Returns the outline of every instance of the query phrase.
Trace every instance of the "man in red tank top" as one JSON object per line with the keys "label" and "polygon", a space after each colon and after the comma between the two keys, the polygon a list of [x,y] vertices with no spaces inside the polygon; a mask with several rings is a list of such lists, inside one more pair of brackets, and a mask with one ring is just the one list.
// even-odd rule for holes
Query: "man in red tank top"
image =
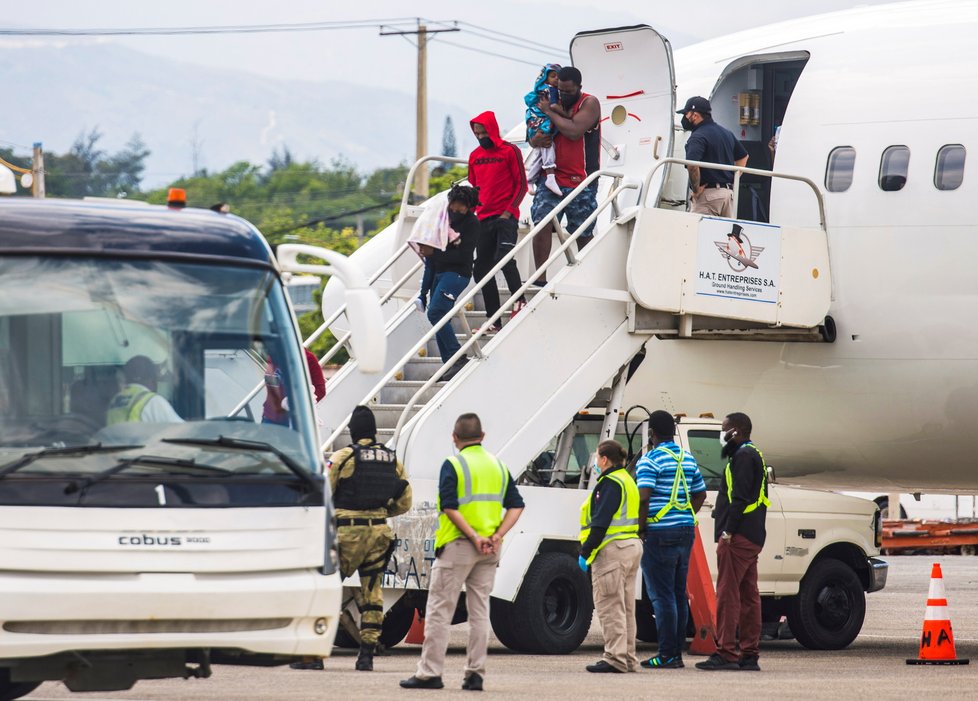
{"label": "man in red tank top", "polygon": [[[600,125],[601,113],[598,98],[582,92],[582,75],[576,67],[566,66],[558,74],[558,91],[561,103],[559,111],[543,100],[538,105],[552,121],[558,133],[552,139],[556,157],[556,178],[564,198],[589,175],[600,168],[600,150],[601,146]],[[563,211],[568,232],[573,234],[596,209],[597,180],[583,190]],[[531,208],[531,218],[537,224],[563,200],[545,187],[537,187]],[[536,267],[542,265],[550,255],[552,244],[552,226],[550,232],[542,231],[533,240],[533,250]],[[577,240],[578,249],[583,248],[593,237],[593,220],[581,233]],[[548,146],[550,137],[538,132],[530,141],[530,146]],[[546,274],[536,282],[541,285],[546,283]]]}

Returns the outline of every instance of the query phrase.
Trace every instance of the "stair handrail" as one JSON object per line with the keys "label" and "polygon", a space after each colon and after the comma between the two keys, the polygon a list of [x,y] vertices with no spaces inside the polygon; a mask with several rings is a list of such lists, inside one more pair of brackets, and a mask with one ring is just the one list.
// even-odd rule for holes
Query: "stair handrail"
{"label": "stair handrail", "polygon": [[[568,247],[578,239],[581,233],[587,229],[591,222],[596,220],[603,210],[612,205],[623,191],[640,189],[637,183],[617,183],[622,177],[615,177],[615,183],[607,196],[587,219],[553,251],[546,261],[533,272],[518,290],[514,293],[501,305],[499,310],[491,317],[461,346],[459,350],[432,375],[416,392],[405,406],[400,415],[390,445],[396,449],[399,438],[407,421],[410,410],[419,403],[419,397],[439,380],[442,375],[473,346],[492,324],[502,316],[508,307],[521,297],[548,268],[555,261],[564,254]],[[483,350],[483,355],[487,356],[491,354]],[[547,220],[543,219],[541,225]]]}
{"label": "stair handrail", "polygon": [[673,157],[662,158],[644,177],[643,192],[648,194],[652,179],[657,171],[667,164],[674,164],[686,166],[694,166],[707,169],[716,170],[731,171],[735,173],[735,181],[734,185],[735,203],[738,192],[739,179],[742,174],[754,175],[770,178],[778,178],[797,181],[808,185],[815,195],[819,212],[820,227],[824,230],[826,226],[824,199],[820,189],[816,183],[807,177],[777,171],[697,161]]}
{"label": "stair handrail", "polygon": [[[303,347],[307,348],[333,323],[347,310],[345,300],[320,326],[303,341]],[[405,242],[377,271],[368,278],[367,282],[370,286],[379,279],[400,257],[410,247]],[[259,382],[226,416],[234,416],[242,410],[258,393],[264,386],[264,382]],[[321,367],[339,351],[349,339],[351,334],[347,331],[322,358],[318,361]],[[381,306],[393,296],[393,292],[411,276],[421,266],[419,261],[399,282],[397,286],[393,286],[380,300]]]}
{"label": "stair handrail", "polygon": [[[481,291],[483,287],[541,231],[557,218],[569,204],[588,186],[603,176],[612,178],[616,184],[625,176],[620,172],[601,169],[590,174],[573,190],[564,197],[558,205],[530,230],[528,234],[500,259],[490,271],[461,297],[457,300],[455,305],[426,333],[412,347],[375,385],[365,396],[360,403],[365,404],[369,402],[370,398],[378,394],[383,388],[412,358],[424,346],[471,301],[477,292]],[[332,445],[348,424],[350,418],[348,415],[333,431],[322,445],[323,450]],[[585,222],[596,220],[598,209]],[[476,333],[470,340],[481,338],[482,333]],[[576,231],[582,231],[587,228],[583,224]],[[608,203],[603,201],[602,208],[606,208]],[[560,246],[561,251],[566,250],[566,246]],[[502,305],[496,317],[503,310]]]}
{"label": "stair handrail", "polygon": [[[402,221],[409,197],[413,189],[413,181],[421,165],[431,160],[461,164],[465,164],[468,160],[455,157],[432,155],[427,155],[416,161],[408,173],[397,218],[398,224]],[[302,341],[303,346],[307,348],[321,336],[347,309],[344,301],[321,325]],[[368,284],[372,285],[399,260],[402,255],[410,248],[406,241],[368,279]],[[397,291],[412,278],[423,263],[419,260],[398,282],[394,284],[380,300],[381,305],[390,300]],[[325,355],[317,361],[321,367],[325,366],[346,344],[351,334],[347,332],[339,338]],[[264,383],[260,382],[229,412],[228,416],[235,416],[263,389]]]}

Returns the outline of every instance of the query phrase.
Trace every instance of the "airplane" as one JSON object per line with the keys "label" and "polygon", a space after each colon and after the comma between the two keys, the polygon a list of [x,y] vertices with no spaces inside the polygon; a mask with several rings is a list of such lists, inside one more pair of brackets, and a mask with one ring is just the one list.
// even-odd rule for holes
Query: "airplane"
{"label": "airplane", "polygon": [[[774,170],[809,177],[823,189],[834,288],[825,342],[744,342],[671,339],[649,341],[646,359],[627,387],[625,405],[650,402],[672,411],[746,412],[753,418],[756,439],[783,480],[816,486],[913,492],[972,492],[978,489],[978,308],[978,279],[972,269],[978,253],[978,221],[974,205],[978,183],[978,41],[978,3],[936,1],[866,7],[780,23],[706,41],[674,52],[678,101],[700,94],[711,99],[714,119],[735,132],[751,153],[748,167],[771,167],[767,144],[778,131]],[[771,221],[817,227],[819,212],[805,188],[788,181],[746,182],[740,188],[740,215],[769,208]]]}

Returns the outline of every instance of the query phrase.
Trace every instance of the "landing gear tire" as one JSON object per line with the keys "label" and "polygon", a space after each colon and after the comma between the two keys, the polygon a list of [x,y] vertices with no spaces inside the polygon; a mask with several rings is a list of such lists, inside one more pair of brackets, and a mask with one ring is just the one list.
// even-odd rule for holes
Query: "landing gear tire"
{"label": "landing gear tire", "polygon": [[798,595],[790,598],[788,604],[788,621],[791,629],[799,643],[810,649],[838,650],[846,647],[859,635],[865,616],[865,593],[858,577],[851,567],[836,559],[827,558],[815,562],[802,579]]}
{"label": "landing gear tire", "polygon": [[567,654],[576,650],[584,640],[591,625],[593,606],[589,581],[586,575],[579,569],[575,558],[565,553],[550,552],[537,555],[524,578],[518,595],[513,603],[497,599],[491,599],[490,617],[493,630],[499,640],[507,647],[517,652],[536,654]]}
{"label": "landing gear tire", "polygon": [[41,682],[11,682],[9,669],[0,669],[0,701],[13,701],[29,694],[41,685]]}

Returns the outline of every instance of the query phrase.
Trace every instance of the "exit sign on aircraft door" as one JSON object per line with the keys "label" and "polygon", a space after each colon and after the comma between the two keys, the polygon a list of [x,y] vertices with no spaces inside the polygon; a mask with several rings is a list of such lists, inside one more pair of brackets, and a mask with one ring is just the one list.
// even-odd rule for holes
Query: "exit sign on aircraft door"
{"label": "exit sign on aircraft door", "polygon": [[605,50],[608,51],[618,51],[623,50],[623,46],[621,42],[614,42],[612,43],[608,43],[604,44]]}

